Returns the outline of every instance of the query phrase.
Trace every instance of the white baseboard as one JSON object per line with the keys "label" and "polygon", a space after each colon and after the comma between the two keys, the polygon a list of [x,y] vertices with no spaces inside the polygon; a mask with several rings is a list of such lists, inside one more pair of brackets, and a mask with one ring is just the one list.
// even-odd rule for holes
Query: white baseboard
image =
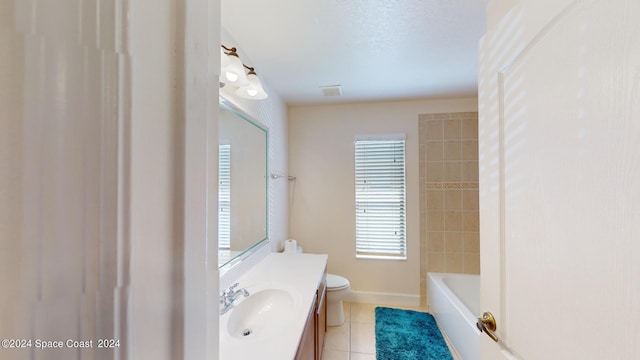
{"label": "white baseboard", "polygon": [[392,293],[364,292],[362,291],[352,291],[345,299],[345,301],[359,303],[382,304],[388,305],[409,306],[420,306],[420,295]]}

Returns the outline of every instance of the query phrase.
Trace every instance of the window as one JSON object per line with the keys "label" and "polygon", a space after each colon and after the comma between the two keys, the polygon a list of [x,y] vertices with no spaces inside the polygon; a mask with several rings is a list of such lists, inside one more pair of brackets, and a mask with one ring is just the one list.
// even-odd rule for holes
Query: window
{"label": "window", "polygon": [[219,185],[218,202],[219,206],[218,221],[218,237],[219,249],[230,250],[230,226],[231,212],[230,208],[231,204],[231,193],[230,189],[231,185],[231,160],[230,162],[231,152],[230,145],[219,145]]}
{"label": "window", "polygon": [[360,140],[355,140],[355,198],[356,220],[356,258],[367,258],[406,259],[406,219],[405,143],[404,139]]}

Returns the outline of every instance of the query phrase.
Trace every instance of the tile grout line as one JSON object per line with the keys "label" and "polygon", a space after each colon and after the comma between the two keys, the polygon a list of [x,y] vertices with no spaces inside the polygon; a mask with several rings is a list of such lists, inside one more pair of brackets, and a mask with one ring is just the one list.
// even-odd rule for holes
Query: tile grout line
{"label": "tile grout line", "polygon": [[[349,346],[348,359],[351,360],[352,356],[352,349],[351,338],[352,340],[351,333],[352,329],[351,324],[351,319],[349,321]],[[351,313],[350,316],[351,317]]]}
{"label": "tile grout line", "polygon": [[352,343],[351,345],[352,337],[352,303],[348,303],[349,311],[349,326],[348,324],[349,330],[348,336],[349,338],[349,346],[348,359],[351,360],[352,356]]}

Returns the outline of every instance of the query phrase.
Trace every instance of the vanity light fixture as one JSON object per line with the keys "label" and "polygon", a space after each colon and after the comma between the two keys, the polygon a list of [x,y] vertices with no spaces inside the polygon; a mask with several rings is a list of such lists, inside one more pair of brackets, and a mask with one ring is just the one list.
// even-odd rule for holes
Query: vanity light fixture
{"label": "vanity light fixture", "polygon": [[254,99],[259,100],[267,98],[268,96],[263,88],[260,80],[255,72],[253,67],[249,67],[245,65],[245,67],[250,71],[247,75],[248,84],[244,86],[238,88],[235,93],[241,97],[248,99]]}
{"label": "vanity light fixture", "polygon": [[[229,48],[221,44],[221,72],[220,87],[227,85],[237,87],[235,93],[239,96],[246,99],[259,100],[269,97],[263,88],[260,80],[257,76],[254,68],[243,64],[238,56],[236,47]],[[245,74],[245,68],[250,71]]]}
{"label": "vanity light fixture", "polygon": [[243,64],[239,58],[236,47],[228,48],[224,45],[220,46],[227,51],[222,51],[221,62],[221,75],[225,84],[236,86],[242,86],[248,83]]}

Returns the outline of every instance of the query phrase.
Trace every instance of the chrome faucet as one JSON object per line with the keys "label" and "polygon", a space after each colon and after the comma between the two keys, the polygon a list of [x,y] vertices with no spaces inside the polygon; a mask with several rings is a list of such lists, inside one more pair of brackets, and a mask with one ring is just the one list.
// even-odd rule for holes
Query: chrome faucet
{"label": "chrome faucet", "polygon": [[226,291],[223,292],[220,297],[220,305],[221,303],[220,315],[225,314],[231,307],[236,300],[242,295],[247,298],[250,294],[246,289],[242,288],[236,291],[234,290],[240,283],[235,283]]}

